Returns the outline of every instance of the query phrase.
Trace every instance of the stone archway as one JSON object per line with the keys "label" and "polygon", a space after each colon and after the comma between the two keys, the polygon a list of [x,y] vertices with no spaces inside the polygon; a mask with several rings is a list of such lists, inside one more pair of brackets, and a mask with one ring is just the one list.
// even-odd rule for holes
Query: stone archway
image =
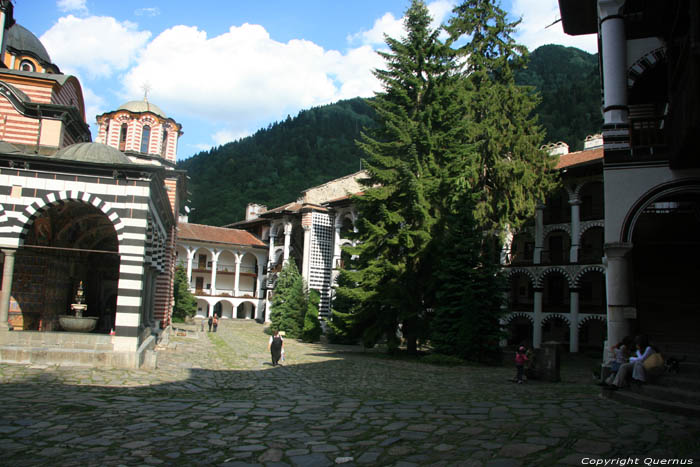
{"label": "stone archway", "polygon": [[697,330],[700,326],[700,316],[697,312],[700,302],[700,290],[697,286],[697,279],[700,275],[700,191],[677,191],[656,198],[645,206],[637,216],[631,234],[633,247],[631,255],[634,283],[633,291],[637,312],[635,333],[649,334],[656,342],[697,342]]}
{"label": "stone archway", "polygon": [[9,319],[15,329],[50,331],[60,330],[57,316],[70,313],[70,307],[79,284],[83,283],[87,308],[83,315],[99,317],[96,332],[108,333],[115,325],[116,318],[120,259],[119,254],[119,238],[114,221],[118,216],[105,212],[104,203],[97,200],[87,202],[80,199],[60,199],[55,196],[42,206],[36,204],[29,207],[25,216],[27,220],[22,229],[20,248],[17,253]]}

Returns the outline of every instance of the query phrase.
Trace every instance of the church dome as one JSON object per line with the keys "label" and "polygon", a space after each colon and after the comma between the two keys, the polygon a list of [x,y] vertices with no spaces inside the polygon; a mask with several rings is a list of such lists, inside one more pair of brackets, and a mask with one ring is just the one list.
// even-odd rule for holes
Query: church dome
{"label": "church dome", "polygon": [[165,113],[156,105],[145,100],[137,100],[128,102],[120,106],[117,110],[127,110],[136,113],[150,112],[155,114],[163,118],[167,118]]}
{"label": "church dome", "polygon": [[60,150],[56,153],[55,158],[63,160],[77,161],[94,163],[109,164],[131,164],[130,159],[120,151],[112,147],[101,143],[89,142],[75,143]]}
{"label": "church dome", "polygon": [[21,52],[27,53],[34,56],[44,62],[51,64],[51,58],[43,45],[35,35],[25,28],[17,23],[16,23],[9,29],[6,41],[6,46]]}

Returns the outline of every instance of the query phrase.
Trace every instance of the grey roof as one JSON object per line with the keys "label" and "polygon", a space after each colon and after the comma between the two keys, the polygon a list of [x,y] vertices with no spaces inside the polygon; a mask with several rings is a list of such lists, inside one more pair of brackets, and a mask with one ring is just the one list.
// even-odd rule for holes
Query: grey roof
{"label": "grey roof", "polygon": [[101,143],[91,142],[83,142],[74,144],[63,148],[56,153],[55,158],[57,159],[96,163],[107,164],[131,164],[130,159],[117,149]]}
{"label": "grey roof", "polygon": [[8,142],[4,141],[0,141],[0,153],[7,154],[23,154],[23,152],[18,148],[12,144]]}
{"label": "grey roof", "polygon": [[6,46],[12,47],[17,50],[27,52],[48,63],[52,63],[49,55],[45,48],[38,38],[35,35],[25,28],[17,23],[15,23],[8,31]]}
{"label": "grey roof", "polygon": [[120,106],[117,110],[127,110],[136,113],[146,112],[150,112],[155,114],[163,118],[167,118],[166,114],[156,105],[145,100],[134,100],[126,103]]}

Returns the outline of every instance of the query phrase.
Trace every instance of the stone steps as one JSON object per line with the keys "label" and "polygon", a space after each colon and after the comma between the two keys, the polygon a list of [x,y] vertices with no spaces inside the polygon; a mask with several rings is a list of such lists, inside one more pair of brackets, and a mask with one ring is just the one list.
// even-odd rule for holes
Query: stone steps
{"label": "stone steps", "polygon": [[696,404],[681,402],[676,402],[663,399],[659,399],[650,395],[629,390],[615,390],[603,389],[602,396],[622,403],[659,411],[692,417],[696,418],[700,418],[700,405]]}

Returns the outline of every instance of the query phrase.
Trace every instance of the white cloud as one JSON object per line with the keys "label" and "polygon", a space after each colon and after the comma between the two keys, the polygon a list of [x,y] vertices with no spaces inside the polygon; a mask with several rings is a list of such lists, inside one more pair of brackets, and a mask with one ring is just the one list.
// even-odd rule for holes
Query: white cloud
{"label": "white cloud", "polygon": [[557,0],[513,0],[511,14],[516,17],[522,17],[522,21],[518,28],[516,39],[521,43],[527,46],[529,50],[533,50],[542,45],[549,44],[558,44],[580,48],[590,53],[597,53],[597,39],[595,35],[569,36],[564,33],[560,22],[550,25],[561,17]]}
{"label": "white cloud", "polygon": [[58,64],[64,72],[81,73],[91,77],[108,77],[116,71],[125,70],[135,58],[138,50],[144,46],[152,34],[147,31],[138,31],[136,24],[128,21],[120,22],[111,17],[104,17],[92,16],[84,18],[78,18],[72,15],[68,15],[59,19],[40,39],[47,49],[53,61]]}
{"label": "white cloud", "polygon": [[134,11],[135,16],[150,16],[152,17],[160,15],[160,9],[157,7],[144,7],[146,8],[141,8]]}
{"label": "white cloud", "polygon": [[88,10],[86,4],[86,0],[58,0],[57,5],[58,9],[63,12],[74,11],[82,13],[87,13]]}
{"label": "white cloud", "polygon": [[370,71],[381,63],[381,59],[368,47],[360,47],[343,54],[337,51],[327,51],[310,41],[294,40],[284,43],[273,40],[261,25],[244,24],[238,27],[232,26],[226,33],[211,38],[199,28],[179,25],[166,30],[151,41],[138,57],[137,64],[123,75],[125,101],[140,95],[143,82],[151,83],[152,88],[148,98],[170,114],[188,115],[225,125],[226,130],[212,135],[212,140],[221,145],[226,138],[235,138],[249,134],[251,126],[281,119],[302,109],[335,101],[342,98],[370,95],[380,87]]}
{"label": "white cloud", "polygon": [[[385,35],[397,39],[403,37],[404,33],[404,18],[395,18],[392,13],[387,12],[382,17],[375,20],[373,27],[369,30],[358,32],[347,37],[348,42],[352,44],[358,44],[376,46],[385,44]],[[436,30],[446,19],[450,14],[455,5],[454,0],[437,0],[427,5],[430,15],[433,19],[431,27]]]}
{"label": "white cloud", "polygon": [[96,93],[90,88],[84,85],[83,84],[82,88],[85,105],[85,112],[86,122],[90,125],[92,129],[96,128],[96,116],[101,114],[109,110],[114,110],[107,108],[107,103],[103,97]]}
{"label": "white cloud", "polygon": [[224,129],[216,132],[212,136],[213,141],[217,145],[222,145],[245,137],[250,136],[251,133],[247,131],[237,131],[228,129]]}

